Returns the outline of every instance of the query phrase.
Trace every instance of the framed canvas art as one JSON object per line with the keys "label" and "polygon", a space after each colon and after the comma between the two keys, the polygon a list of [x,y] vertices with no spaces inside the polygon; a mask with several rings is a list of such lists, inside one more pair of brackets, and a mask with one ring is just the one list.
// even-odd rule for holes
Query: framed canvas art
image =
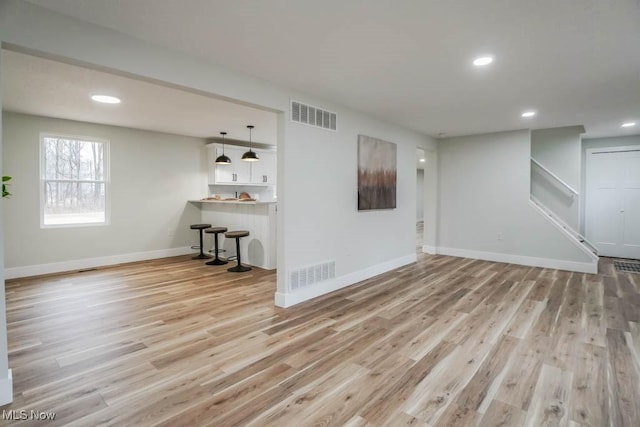
{"label": "framed canvas art", "polygon": [[396,209],[397,151],[396,144],[363,135],[358,135],[358,210]]}

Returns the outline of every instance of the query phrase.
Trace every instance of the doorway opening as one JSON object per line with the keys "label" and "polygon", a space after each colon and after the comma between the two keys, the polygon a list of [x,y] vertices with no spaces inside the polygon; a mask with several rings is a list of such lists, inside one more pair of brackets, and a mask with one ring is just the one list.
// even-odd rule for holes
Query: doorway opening
{"label": "doorway opening", "polygon": [[424,149],[417,148],[416,153],[416,246],[417,252],[422,252],[422,247],[424,243],[424,194],[425,190],[424,185],[424,166],[426,162],[426,154]]}

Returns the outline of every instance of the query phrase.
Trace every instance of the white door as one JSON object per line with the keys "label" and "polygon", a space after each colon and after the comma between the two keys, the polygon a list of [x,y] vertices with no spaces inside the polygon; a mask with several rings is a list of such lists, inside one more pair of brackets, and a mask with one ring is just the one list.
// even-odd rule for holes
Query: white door
{"label": "white door", "polygon": [[587,156],[586,183],[587,188],[585,212],[586,216],[586,238],[594,243],[600,255],[614,257],[640,259],[640,146],[636,149],[605,149],[589,150]]}

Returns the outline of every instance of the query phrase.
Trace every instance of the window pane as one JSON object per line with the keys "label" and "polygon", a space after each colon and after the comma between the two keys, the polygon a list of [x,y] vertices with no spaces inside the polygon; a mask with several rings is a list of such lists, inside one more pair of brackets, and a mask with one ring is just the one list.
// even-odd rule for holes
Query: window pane
{"label": "window pane", "polygon": [[44,181],[44,225],[51,225],[75,224],[98,223],[104,223],[106,220],[105,209],[105,183],[88,183],[66,182]]}
{"label": "window pane", "polygon": [[104,180],[104,144],[100,142],[87,141],[64,138],[44,137],[44,179],[51,179],[78,180]]}

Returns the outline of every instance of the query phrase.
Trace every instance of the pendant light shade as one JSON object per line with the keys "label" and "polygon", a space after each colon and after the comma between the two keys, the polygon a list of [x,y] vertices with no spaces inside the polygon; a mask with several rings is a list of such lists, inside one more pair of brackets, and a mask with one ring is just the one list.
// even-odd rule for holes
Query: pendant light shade
{"label": "pendant light shade", "polygon": [[244,161],[258,161],[259,159],[256,153],[250,150],[250,151],[244,153],[241,159]]}
{"label": "pendant light shade", "polygon": [[215,164],[224,165],[232,164],[231,163],[231,159],[227,156],[224,153],[224,139],[227,132],[219,132],[222,136],[223,140],[222,145],[222,151],[223,149],[222,155],[218,156],[215,161]]}
{"label": "pendant light shade", "polygon": [[250,138],[250,149],[242,155],[242,159],[243,161],[254,162],[259,160],[259,158],[256,153],[252,151],[251,147],[252,141],[252,129],[255,127],[252,125],[248,125],[247,127],[249,130]]}

